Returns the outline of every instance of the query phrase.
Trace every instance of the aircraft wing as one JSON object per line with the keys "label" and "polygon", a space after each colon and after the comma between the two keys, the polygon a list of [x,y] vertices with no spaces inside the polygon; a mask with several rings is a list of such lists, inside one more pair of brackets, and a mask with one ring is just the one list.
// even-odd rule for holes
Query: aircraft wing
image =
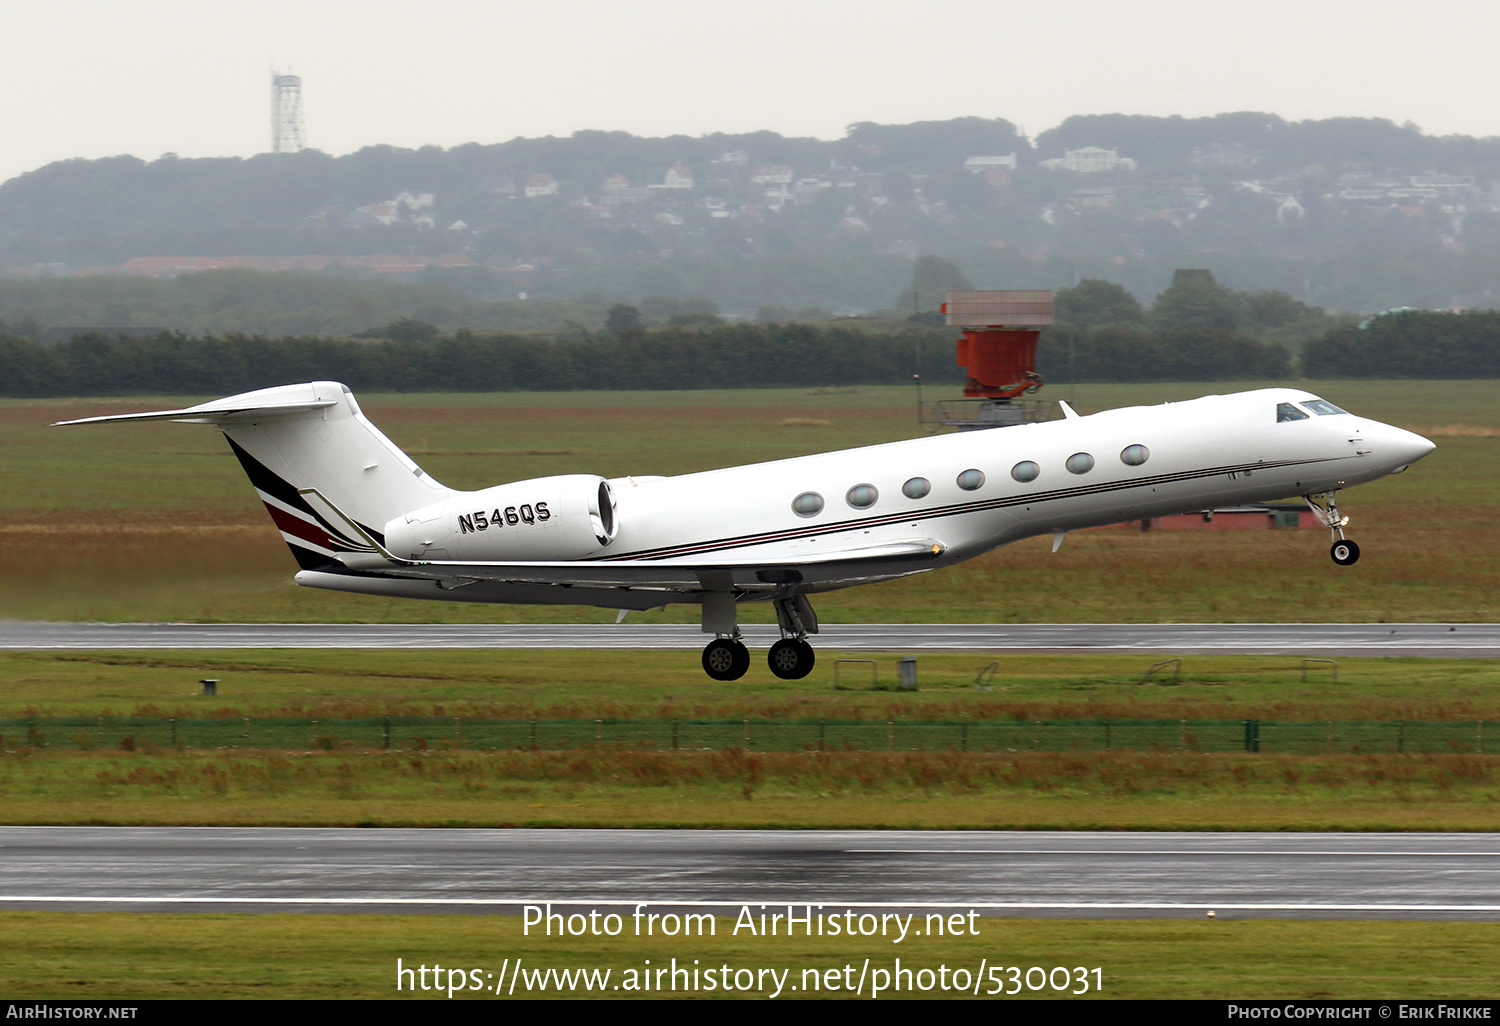
{"label": "aircraft wing", "polygon": [[387,576],[444,581],[567,586],[594,588],[645,588],[655,590],[692,591],[712,590],[771,591],[784,586],[850,584],[905,575],[934,567],[948,547],[929,538],[770,559],[669,562],[649,560],[609,560],[503,563],[395,560],[382,556],[378,567],[370,556],[354,567]]}

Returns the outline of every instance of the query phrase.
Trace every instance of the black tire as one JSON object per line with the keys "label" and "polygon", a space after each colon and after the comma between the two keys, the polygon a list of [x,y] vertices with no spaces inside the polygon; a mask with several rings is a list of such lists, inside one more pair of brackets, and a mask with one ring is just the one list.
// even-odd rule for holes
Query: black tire
{"label": "black tire", "polygon": [[703,669],[709,677],[716,680],[727,681],[739,679],[748,669],[750,660],[748,651],[742,643],[729,639],[717,639],[708,644],[703,651],[702,658]]}
{"label": "black tire", "polygon": [[1337,565],[1348,566],[1357,562],[1360,555],[1359,547],[1354,541],[1342,539],[1334,542],[1330,550],[1330,556]]}
{"label": "black tire", "polygon": [[774,644],[768,654],[768,664],[773,674],[781,679],[801,679],[809,674],[813,666],[814,660],[813,651],[807,642],[797,639],[784,639]]}

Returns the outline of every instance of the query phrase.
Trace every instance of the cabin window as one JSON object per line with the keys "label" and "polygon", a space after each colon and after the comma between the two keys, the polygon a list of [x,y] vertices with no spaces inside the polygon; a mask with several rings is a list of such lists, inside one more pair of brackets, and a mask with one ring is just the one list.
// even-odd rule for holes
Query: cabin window
{"label": "cabin window", "polygon": [[798,515],[804,517],[814,517],[823,510],[825,503],[823,497],[815,492],[806,492],[797,496],[792,503],[792,509]]}
{"label": "cabin window", "polygon": [[915,477],[905,482],[901,489],[905,496],[912,499],[921,499],[930,493],[931,485],[928,479],[921,477]]}
{"label": "cabin window", "polygon": [[1121,461],[1128,466],[1142,466],[1150,457],[1149,449],[1145,446],[1140,444],[1133,444],[1123,449],[1120,454]]}
{"label": "cabin window", "polygon": [[1095,465],[1094,457],[1087,453],[1081,452],[1071,455],[1065,462],[1066,469],[1073,474],[1084,474],[1090,471]]}
{"label": "cabin window", "polygon": [[1348,414],[1347,412],[1326,401],[1319,399],[1312,399],[1302,401],[1302,406],[1316,414],[1321,415]]}
{"label": "cabin window", "polygon": [[971,491],[979,489],[984,483],[986,478],[983,472],[977,469],[968,469],[957,476],[956,482],[961,489]]}
{"label": "cabin window", "polygon": [[1018,482],[1026,483],[1035,480],[1039,475],[1040,469],[1037,463],[1029,460],[1018,462],[1011,470],[1011,476]]}
{"label": "cabin window", "polygon": [[1291,403],[1280,403],[1277,407],[1277,423],[1297,421],[1308,419],[1308,414]]}
{"label": "cabin window", "polygon": [[873,506],[878,498],[878,492],[874,485],[866,483],[852,486],[846,494],[846,501],[849,506],[858,509],[864,509]]}

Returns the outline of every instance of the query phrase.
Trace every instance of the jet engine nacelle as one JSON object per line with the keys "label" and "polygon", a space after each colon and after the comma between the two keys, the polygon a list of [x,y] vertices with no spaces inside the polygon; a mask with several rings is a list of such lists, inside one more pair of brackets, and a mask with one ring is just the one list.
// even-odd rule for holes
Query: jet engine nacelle
{"label": "jet engine nacelle", "polygon": [[565,475],[515,482],[472,492],[453,492],[448,499],[391,520],[385,526],[385,546],[394,556],[419,560],[510,561],[558,561],[583,559],[605,548],[616,535],[614,501],[608,482],[594,475]]}

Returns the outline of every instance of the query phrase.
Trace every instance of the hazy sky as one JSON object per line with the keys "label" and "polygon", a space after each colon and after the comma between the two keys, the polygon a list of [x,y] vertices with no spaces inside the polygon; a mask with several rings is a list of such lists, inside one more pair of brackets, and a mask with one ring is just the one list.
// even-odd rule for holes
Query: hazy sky
{"label": "hazy sky", "polygon": [[657,135],[759,130],[836,139],[854,121],[896,123],[970,115],[1008,118],[1033,136],[1074,113],[1207,114],[1238,110],[1266,110],[1290,119],[1370,115],[1415,122],[1428,132],[1500,136],[1500,4],[1492,0],[1247,0],[1233,4],[1196,0],[403,0],[5,0],[0,3],[0,78],[6,103],[0,179],[69,157],[248,155],[270,149],[269,76],[272,66],[300,74],[309,144],[336,155],[375,143],[443,146],[600,129]]}

